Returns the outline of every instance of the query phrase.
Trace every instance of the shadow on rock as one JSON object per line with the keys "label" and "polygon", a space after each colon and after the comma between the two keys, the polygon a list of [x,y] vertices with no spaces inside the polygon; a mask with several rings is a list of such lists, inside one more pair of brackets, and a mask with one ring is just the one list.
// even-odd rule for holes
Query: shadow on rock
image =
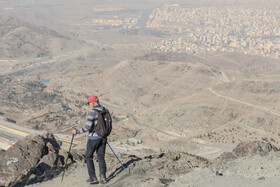
{"label": "shadow on rock", "polygon": [[52,167],[44,163],[41,163],[37,168],[33,170],[31,175],[26,183],[26,185],[29,185],[43,182],[44,181],[52,180],[53,179],[59,175],[65,170],[67,173],[67,169],[76,161],[74,161],[70,163],[65,167]]}
{"label": "shadow on rock", "polygon": [[[134,155],[130,155],[127,157],[131,158],[130,160],[123,164],[126,169],[128,169],[128,166],[135,163],[136,162],[140,161],[143,159],[141,158],[140,158]],[[123,171],[123,167],[121,166],[119,167],[113,172],[108,176],[107,180],[108,182],[117,176]]]}

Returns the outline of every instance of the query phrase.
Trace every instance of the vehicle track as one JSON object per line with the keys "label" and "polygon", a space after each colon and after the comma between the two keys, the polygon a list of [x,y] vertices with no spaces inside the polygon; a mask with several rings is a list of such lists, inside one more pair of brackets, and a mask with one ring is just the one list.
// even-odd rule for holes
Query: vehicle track
{"label": "vehicle track", "polygon": [[211,88],[209,88],[209,90],[210,92],[218,97],[228,100],[241,104],[249,106],[253,108],[267,112],[272,114],[278,117],[280,117],[280,113],[279,115],[278,113],[271,110],[265,107],[261,107],[250,103],[246,102],[236,99],[226,96],[224,96],[220,94],[219,94],[216,92]]}

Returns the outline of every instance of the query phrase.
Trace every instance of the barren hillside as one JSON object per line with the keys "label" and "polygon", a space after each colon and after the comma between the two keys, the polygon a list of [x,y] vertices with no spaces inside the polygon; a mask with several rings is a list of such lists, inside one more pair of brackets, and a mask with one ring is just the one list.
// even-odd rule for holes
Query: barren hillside
{"label": "barren hillside", "polygon": [[72,48],[72,50],[81,45],[80,41],[75,41],[63,36],[55,31],[48,28],[44,27],[35,26],[25,22],[18,19],[12,18],[0,17],[0,42],[1,40],[0,49],[0,55],[5,58],[11,58],[26,57],[30,56],[35,57],[51,56],[53,53],[66,51]]}

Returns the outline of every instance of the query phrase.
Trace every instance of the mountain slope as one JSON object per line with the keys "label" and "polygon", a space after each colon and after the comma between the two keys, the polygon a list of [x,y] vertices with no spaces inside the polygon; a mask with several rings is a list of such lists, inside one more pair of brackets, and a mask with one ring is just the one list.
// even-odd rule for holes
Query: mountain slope
{"label": "mountain slope", "polygon": [[[217,54],[198,57],[169,54],[165,55],[156,54],[152,54],[143,57],[131,60],[123,61],[118,64],[99,73],[94,79],[99,81],[85,81],[83,86],[88,87],[95,88],[97,93],[101,96],[101,100],[128,111],[138,120],[147,127],[154,127],[177,137],[190,139],[195,137],[205,140],[214,144],[225,145],[241,143],[241,141],[268,138],[279,143],[279,138],[275,132],[279,131],[278,115],[280,112],[278,107],[279,103],[278,99],[279,93],[279,61],[251,56],[236,54]],[[170,143],[170,146],[156,146],[161,147],[176,149]]]}
{"label": "mountain slope", "polygon": [[0,54],[2,57],[14,58],[32,56],[39,57],[47,55],[57,51],[62,51],[66,49],[70,49],[80,45],[80,42],[72,40],[71,39],[60,34],[55,31],[45,27],[34,26],[21,20],[9,17],[10,18],[0,18]]}

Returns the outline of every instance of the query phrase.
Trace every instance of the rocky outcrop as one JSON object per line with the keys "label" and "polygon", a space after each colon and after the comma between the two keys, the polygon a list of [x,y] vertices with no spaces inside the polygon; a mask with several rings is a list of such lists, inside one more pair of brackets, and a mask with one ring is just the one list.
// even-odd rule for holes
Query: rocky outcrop
{"label": "rocky outcrop", "polygon": [[25,184],[28,180],[31,175],[40,176],[44,175],[47,172],[56,167],[64,165],[65,161],[64,161],[66,157],[64,152],[62,156],[59,152],[60,148],[53,134],[47,133],[42,135],[31,135],[24,138],[20,140],[6,151],[5,155],[0,163],[0,185],[11,186],[21,186]]}
{"label": "rocky outcrop", "polygon": [[[196,168],[202,168],[207,167],[209,163],[207,159],[193,155],[181,152],[174,152],[170,151],[168,152],[156,153],[142,157],[138,157],[134,155],[130,155],[126,157],[121,158],[124,165],[127,169],[119,177],[118,174],[122,169],[119,164],[114,157],[111,158],[107,156],[107,163],[110,168],[119,168],[111,174],[109,178],[120,178],[119,183],[112,186],[137,186],[141,187],[148,186],[167,186],[172,182],[180,175],[185,174],[190,172]],[[129,175],[131,179],[126,180],[127,175]]]}
{"label": "rocky outcrop", "polygon": [[216,175],[223,176],[241,176],[249,179],[268,178],[279,175],[279,169],[278,167],[280,163],[279,159],[280,153],[278,148],[274,146],[270,143],[262,141],[255,141],[251,142],[243,142],[237,145],[237,147],[231,152],[226,152],[212,162],[212,163],[209,167]]}
{"label": "rocky outcrop", "polygon": [[267,142],[257,141],[253,141],[255,142],[245,142],[238,144],[238,145],[232,152],[235,156],[240,157],[246,156],[248,155],[259,154],[262,156],[266,155],[270,152],[272,151],[276,152],[280,150],[271,144]]}
{"label": "rocky outcrop", "polygon": [[254,141],[252,142],[243,142],[237,145],[237,147],[231,152],[226,152],[224,153],[213,162],[215,163],[227,161],[228,161],[240,158],[251,155],[260,154],[258,155],[264,156],[271,152],[275,152],[279,151],[279,149],[271,144],[267,142],[261,141]]}

